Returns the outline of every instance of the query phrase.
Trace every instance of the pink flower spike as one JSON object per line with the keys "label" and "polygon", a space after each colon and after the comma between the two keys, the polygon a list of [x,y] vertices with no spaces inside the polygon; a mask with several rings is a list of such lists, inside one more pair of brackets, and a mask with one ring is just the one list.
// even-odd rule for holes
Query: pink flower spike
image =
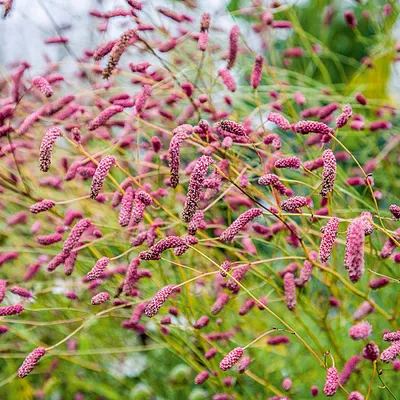
{"label": "pink flower spike", "polygon": [[333,396],[336,392],[339,386],[339,375],[337,369],[333,367],[330,367],[327,371],[326,380],[324,388],[324,394],[327,396]]}
{"label": "pink flower spike", "polygon": [[35,349],[27,356],[18,370],[18,376],[19,378],[23,378],[27,376],[35,367],[41,358],[45,355],[46,351],[47,350],[43,347],[39,347]]}
{"label": "pink flower spike", "polygon": [[94,175],[92,181],[90,189],[90,197],[94,200],[98,196],[104,184],[106,178],[112,166],[116,165],[116,158],[112,156],[104,156],[101,160],[97,167]]}
{"label": "pink flower spike", "polygon": [[361,322],[351,327],[349,331],[349,336],[354,340],[363,340],[368,338],[372,333],[372,327],[370,323],[368,322]]}
{"label": "pink flower spike", "polygon": [[164,287],[158,291],[147,305],[144,311],[145,315],[150,318],[154,317],[157,314],[161,307],[166,301],[173,291],[174,290],[174,286],[173,285],[169,285]]}
{"label": "pink flower spike", "polygon": [[97,129],[99,127],[109,120],[112,116],[118,113],[123,111],[123,107],[118,105],[112,105],[104,110],[94,119],[90,121],[87,125],[87,129],[90,131]]}
{"label": "pink flower spike", "polygon": [[351,222],[347,230],[346,247],[344,263],[345,268],[349,270],[349,276],[350,280],[354,283],[361,279],[364,272],[364,243],[365,233],[363,223],[361,218],[357,218]]}
{"label": "pink flower spike", "polygon": [[280,129],[287,131],[287,130],[291,130],[291,126],[288,120],[281,115],[281,114],[273,112],[270,112],[267,118],[267,120],[272,122],[276,124]]}
{"label": "pink flower spike", "polygon": [[308,203],[308,198],[303,196],[295,196],[293,197],[288,199],[280,203],[280,207],[285,211],[291,213],[291,212],[295,212],[300,208],[306,206]]}
{"label": "pink flower spike", "polygon": [[224,242],[233,241],[236,235],[245,227],[247,223],[259,216],[263,213],[261,209],[254,208],[245,212],[238,217],[220,236],[220,240]]}
{"label": "pink flower spike", "polygon": [[293,274],[289,272],[285,274],[284,279],[284,287],[286,303],[288,309],[292,311],[296,308],[296,287]]}
{"label": "pink flower spike", "polygon": [[400,206],[393,204],[391,206],[390,204],[389,211],[390,211],[392,215],[395,220],[400,220]]}
{"label": "pink flower spike", "polygon": [[35,87],[36,85],[36,87],[40,92],[42,94],[46,97],[51,97],[53,93],[53,91],[49,82],[44,78],[40,76],[37,76],[32,79],[32,82]]}
{"label": "pink flower spike", "polygon": [[352,116],[352,108],[350,104],[347,104],[343,107],[342,112],[337,118],[336,121],[336,126],[337,128],[341,128],[344,126],[345,126]]}
{"label": "pink flower spike", "polygon": [[62,133],[60,129],[56,127],[53,127],[48,129],[43,138],[40,146],[39,165],[41,171],[46,172],[49,170],[51,163],[51,155],[53,150],[53,146],[55,142],[58,137],[62,136]]}
{"label": "pink flower spike", "polygon": [[295,169],[299,169],[301,165],[301,160],[297,157],[292,156],[292,157],[281,158],[276,160],[274,164],[274,167],[277,168],[284,168]]}
{"label": "pink flower spike", "polygon": [[338,230],[339,223],[339,219],[335,217],[332,217],[324,228],[319,253],[319,257],[322,262],[326,262],[329,258],[331,254],[334,245]]}
{"label": "pink flower spike", "polygon": [[14,305],[12,305],[4,307],[0,307],[0,316],[4,316],[15,315],[20,314],[23,310],[24,312],[24,308],[22,305],[18,304]]}
{"label": "pink flower spike", "polygon": [[91,303],[93,305],[99,305],[109,300],[110,298],[110,294],[107,292],[101,292],[99,293],[93,297],[92,296]]}
{"label": "pink flower spike", "polygon": [[41,201],[34,204],[30,207],[30,212],[34,214],[37,214],[48,210],[54,207],[56,203],[54,201],[45,199]]}
{"label": "pink flower spike", "polygon": [[128,187],[125,192],[125,193],[122,198],[121,202],[121,206],[119,216],[119,225],[123,227],[127,226],[129,224],[131,217],[133,205],[133,201],[135,193],[133,189],[130,187]]}
{"label": "pink flower spike", "polygon": [[227,68],[228,70],[232,68],[235,62],[237,56],[238,48],[238,39],[240,34],[240,30],[238,25],[234,25],[231,30],[230,32],[229,41],[229,48],[228,63]]}
{"label": "pink flower spike", "polygon": [[234,79],[231,73],[228,69],[220,69],[218,72],[218,74],[221,78],[223,82],[227,89],[231,91],[231,92],[235,92],[236,90],[236,84]]}
{"label": "pink flower spike", "polygon": [[260,84],[262,77],[262,72],[264,60],[264,57],[261,55],[256,55],[252,73],[250,80],[251,84],[254,89],[257,89]]}
{"label": "pink flower spike", "polygon": [[101,257],[96,263],[92,269],[87,273],[86,278],[91,281],[100,278],[105,271],[107,266],[108,266],[110,259],[107,257]]}
{"label": "pink flower spike", "polygon": [[226,356],[223,359],[220,363],[220,369],[224,371],[231,369],[239,360],[242,356],[244,352],[243,348],[238,347],[234,349]]}
{"label": "pink flower spike", "polygon": [[326,197],[333,191],[334,186],[336,178],[336,159],[334,153],[329,148],[323,152],[322,158],[323,160],[323,167],[322,178],[323,178],[320,192],[321,196]]}

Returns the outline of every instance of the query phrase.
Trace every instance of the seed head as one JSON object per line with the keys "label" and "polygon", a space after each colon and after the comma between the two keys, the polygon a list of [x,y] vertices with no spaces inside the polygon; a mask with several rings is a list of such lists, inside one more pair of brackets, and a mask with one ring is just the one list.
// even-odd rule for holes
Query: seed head
{"label": "seed head", "polygon": [[242,356],[244,352],[243,348],[238,347],[234,349],[226,356],[223,359],[220,363],[220,369],[224,371],[231,369],[239,360]]}
{"label": "seed head", "polygon": [[339,219],[335,217],[332,217],[324,228],[319,253],[319,257],[322,262],[326,262],[329,258],[331,254],[334,245],[338,230],[339,223]]}
{"label": "seed head", "polygon": [[39,347],[35,349],[34,349],[26,358],[18,370],[18,376],[19,378],[23,378],[27,376],[35,367],[41,358],[45,355],[46,351],[47,350],[43,347]]}
{"label": "seed head", "polygon": [[144,312],[147,317],[151,318],[157,314],[161,307],[166,301],[173,291],[174,290],[174,286],[172,285],[168,285],[159,290],[147,305]]}
{"label": "seed head", "polygon": [[94,175],[92,181],[90,189],[90,197],[94,200],[98,196],[104,184],[106,178],[112,166],[114,166],[116,162],[116,158],[112,156],[104,156],[101,160],[97,167]]}
{"label": "seed head", "polygon": [[60,129],[56,127],[52,127],[47,130],[43,138],[40,146],[39,165],[41,171],[46,172],[49,170],[51,163],[51,155],[53,150],[53,146],[55,142],[58,137],[62,136],[62,133]]}
{"label": "seed head", "polygon": [[349,277],[352,282],[356,282],[360,280],[364,272],[364,240],[365,236],[364,227],[361,218],[357,218],[351,222],[347,230],[346,245],[344,264],[345,268],[349,270]]}

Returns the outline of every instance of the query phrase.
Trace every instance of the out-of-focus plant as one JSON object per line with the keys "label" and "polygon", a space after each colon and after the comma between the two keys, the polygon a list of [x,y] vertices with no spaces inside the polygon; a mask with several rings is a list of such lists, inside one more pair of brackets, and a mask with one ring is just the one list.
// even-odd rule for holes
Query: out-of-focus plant
{"label": "out-of-focus plant", "polygon": [[[388,96],[389,71],[400,49],[391,33],[398,16],[397,3],[370,2],[348,6],[326,1],[286,4],[258,1],[232,1],[212,16],[193,0],[163,5],[127,0],[120,9],[106,3],[89,12],[98,22],[98,43],[77,57],[67,37],[58,35],[46,39],[46,46],[58,46],[75,59],[75,74],[63,74],[65,63],[49,60],[41,75],[31,76],[28,59],[10,65],[0,82],[0,176],[1,204],[0,245],[1,391],[3,398],[146,399],[278,399],[332,396],[350,400],[399,398],[396,375],[400,369],[399,295],[400,231],[399,168],[396,106]],[[10,20],[19,2],[4,1],[5,13]],[[119,24],[120,36],[108,33],[110,24]]]}

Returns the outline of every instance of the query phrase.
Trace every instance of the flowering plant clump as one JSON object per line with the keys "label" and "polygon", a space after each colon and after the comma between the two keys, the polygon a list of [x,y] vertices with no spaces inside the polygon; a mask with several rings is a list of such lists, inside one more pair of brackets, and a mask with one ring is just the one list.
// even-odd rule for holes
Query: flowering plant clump
{"label": "flowering plant clump", "polygon": [[[121,0],[114,2],[92,2],[85,16],[92,30],[86,41],[74,39],[83,22],[62,11],[63,24],[53,18],[53,3],[37,2],[52,23],[36,52],[45,57],[31,60],[16,59],[4,63],[0,80],[0,272],[1,398],[132,399],[303,399],[329,397],[358,400],[399,398],[398,377],[400,366],[400,214],[399,123],[396,99],[396,65],[400,58],[400,42],[396,42],[394,26],[400,13],[397,2],[291,2],[263,0],[234,0],[227,2]],[[18,1],[2,1],[5,27],[25,13]],[[13,35],[8,35],[7,44],[15,44]]]}

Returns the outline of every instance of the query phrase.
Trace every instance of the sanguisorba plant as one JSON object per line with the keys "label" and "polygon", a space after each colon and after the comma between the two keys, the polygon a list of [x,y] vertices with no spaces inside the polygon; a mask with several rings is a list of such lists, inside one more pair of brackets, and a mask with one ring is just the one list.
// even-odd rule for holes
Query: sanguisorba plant
{"label": "sanguisorba plant", "polygon": [[[313,4],[295,6],[271,1],[232,2],[215,15],[203,10],[209,2],[184,1],[158,6],[149,1],[128,0],[112,10],[109,1],[88,13],[99,22],[96,44],[77,58],[68,37],[58,35],[45,39],[46,46],[57,46],[74,60],[75,74],[64,73],[65,63],[51,60],[39,75],[32,76],[33,66],[24,60],[11,64],[0,80],[0,208],[1,398],[150,399],[301,399],[329,396],[351,400],[400,398],[396,373],[400,370],[399,291],[400,235],[399,160],[396,107],[387,95],[387,79],[381,74],[399,56],[390,31],[399,13],[395,2],[355,5],[350,9],[328,6],[322,10]],[[358,43],[364,55],[339,53],[329,30]],[[316,37],[304,21],[304,7],[310,8],[321,35]],[[8,23],[18,11],[18,1],[3,1]],[[120,28],[119,36],[108,31],[111,26]]]}

